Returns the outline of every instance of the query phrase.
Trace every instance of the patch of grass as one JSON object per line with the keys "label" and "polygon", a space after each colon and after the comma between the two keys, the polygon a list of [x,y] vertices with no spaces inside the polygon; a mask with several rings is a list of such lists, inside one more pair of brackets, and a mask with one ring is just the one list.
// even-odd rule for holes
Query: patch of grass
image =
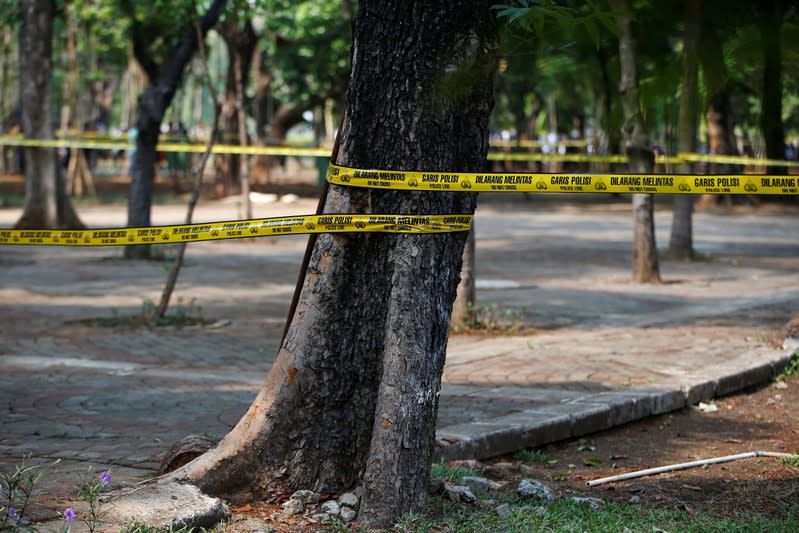
{"label": "patch of grass", "polygon": [[119,327],[127,328],[174,326],[178,328],[186,326],[204,325],[214,322],[204,317],[202,307],[196,304],[196,299],[192,298],[188,303],[184,303],[183,298],[178,298],[176,304],[170,308],[163,317],[155,317],[156,305],[151,299],[145,299],[142,304],[141,312],[133,315],[123,315],[115,308],[111,309],[111,317],[99,317],[69,321],[69,323],[75,323],[95,327],[115,328]]}
{"label": "patch of grass", "polygon": [[550,463],[553,461],[549,455],[544,452],[540,450],[529,450],[525,449],[517,452],[514,454],[514,458],[527,462]]}
{"label": "patch of grass", "polygon": [[715,519],[702,513],[694,514],[680,511],[644,509],[635,505],[607,503],[604,510],[594,510],[567,500],[559,500],[547,507],[529,504],[516,503],[512,505],[512,513],[502,518],[492,509],[473,509],[442,504],[442,513],[434,518],[418,519],[409,523],[413,528],[398,529],[403,532],[452,531],[462,533],[479,533],[491,531],[582,533],[660,532],[703,533],[759,533],[765,531],[799,531],[799,517],[783,520],[742,513],[733,519]]}
{"label": "patch of grass", "polygon": [[442,459],[441,461],[433,465],[431,472],[431,478],[442,478],[450,482],[461,483],[464,477],[472,476],[476,476],[480,474],[479,470],[472,468],[466,468],[458,466],[448,466]]}
{"label": "patch of grass", "polygon": [[792,358],[786,367],[774,380],[778,382],[782,382],[792,380],[799,378],[799,351],[797,351]]}
{"label": "patch of grass", "polygon": [[500,309],[497,304],[482,304],[477,306],[470,304],[467,310],[467,314],[461,323],[453,323],[452,330],[456,333],[495,335],[514,335],[531,333],[533,329],[523,325],[521,321],[522,312],[514,309]]}

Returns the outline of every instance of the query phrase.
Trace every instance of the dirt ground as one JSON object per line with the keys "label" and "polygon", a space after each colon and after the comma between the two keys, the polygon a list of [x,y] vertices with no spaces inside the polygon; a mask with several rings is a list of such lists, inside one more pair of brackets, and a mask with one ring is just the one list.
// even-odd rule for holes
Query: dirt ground
{"label": "dirt ground", "polygon": [[723,398],[711,404],[719,410],[711,412],[692,407],[592,435],[588,438],[557,443],[542,449],[552,462],[530,462],[508,457],[488,462],[483,468],[487,477],[508,482],[514,486],[521,478],[533,478],[549,484],[559,496],[590,496],[617,502],[635,502],[643,507],[672,509],[723,517],[746,511],[779,519],[796,514],[799,503],[799,465],[791,465],[774,458],[753,458],[591,487],[586,486],[586,481],[643,469],[754,451],[799,453],[799,379],[792,379],[780,385],[776,383],[756,390]]}
{"label": "dirt ground", "polygon": [[[594,497],[613,502],[634,504],[643,509],[669,509],[718,518],[740,518],[742,514],[755,514],[776,519],[795,517],[799,506],[799,466],[774,458],[752,458],[589,487],[587,481],[643,469],[754,451],[799,453],[799,377],[795,376],[781,383],[776,382],[764,387],[720,399],[702,409],[696,406],[630,424],[592,435],[588,438],[559,442],[540,449],[534,457],[521,458],[521,454],[480,462],[471,460],[447,463],[451,467],[471,471],[504,484],[505,493],[512,493],[521,479],[536,479],[550,486],[561,499],[572,496]],[[281,517],[279,505],[256,504],[235,509],[231,530],[237,531],[236,525],[255,519],[278,532],[317,532],[321,525]],[[435,515],[437,505],[433,501],[430,512]]]}

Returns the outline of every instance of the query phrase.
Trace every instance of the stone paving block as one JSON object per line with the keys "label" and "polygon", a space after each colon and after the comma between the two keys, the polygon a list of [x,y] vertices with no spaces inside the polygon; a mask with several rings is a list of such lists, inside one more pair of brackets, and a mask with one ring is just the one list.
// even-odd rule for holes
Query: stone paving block
{"label": "stone paving block", "polygon": [[716,396],[724,396],[755,385],[768,382],[772,378],[774,371],[773,364],[770,362],[744,369],[734,373],[722,376],[717,380],[717,384],[715,392]]}
{"label": "stone paving block", "polygon": [[652,410],[652,398],[633,391],[616,391],[612,392],[604,392],[592,395],[591,400],[577,400],[578,403],[599,403],[607,405],[609,410],[609,422],[611,426],[621,425],[636,420],[643,418],[651,414]]}
{"label": "stone paving block", "polygon": [[537,409],[534,411],[544,413],[569,415],[572,421],[571,428],[571,437],[579,436],[607,429],[611,427],[611,422],[610,418],[611,412],[610,408],[606,404],[584,401],[576,402],[550,404]]}
{"label": "stone paving block", "polygon": [[451,442],[447,446],[437,449],[435,454],[448,460],[470,458],[483,459],[514,452],[522,449],[536,447],[546,443],[568,438],[571,433],[572,419],[568,416],[557,416],[528,412],[523,412],[495,419],[492,423],[481,423],[461,424],[440,429],[437,433],[437,439]]}
{"label": "stone paving block", "polygon": [[696,405],[701,401],[705,401],[716,396],[716,391],[718,383],[717,379],[703,379],[699,378],[694,382],[683,386],[682,389],[684,395],[686,399],[686,405]]}

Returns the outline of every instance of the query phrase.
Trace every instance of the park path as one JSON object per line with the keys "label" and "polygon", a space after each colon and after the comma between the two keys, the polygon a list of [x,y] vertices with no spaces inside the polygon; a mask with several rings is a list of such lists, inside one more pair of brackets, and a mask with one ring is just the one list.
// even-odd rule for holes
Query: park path
{"label": "park path", "polygon": [[[564,197],[534,199],[490,197],[481,203],[476,221],[478,301],[531,327],[525,335],[453,335],[449,342],[438,424],[439,455],[446,457],[485,457],[591,432],[767,381],[787,361],[788,351],[766,342],[799,308],[799,210],[740,208],[696,213],[696,248],[707,258],[691,263],[662,262],[663,285],[645,286],[629,284],[631,220],[628,203],[611,200],[566,202]],[[0,247],[0,469],[9,470],[28,453],[35,464],[61,459],[48,476],[49,489],[33,512],[40,519],[67,503],[81,469],[113,467],[116,485],[152,477],[167,447],[190,432],[220,438],[243,414],[273,362],[306,241],[301,235],[256,240],[192,243],[174,297],[186,312],[212,320],[210,326],[154,329],[101,328],[78,321],[134,314],[159,297],[168,263],[123,261],[119,248]],[[82,208],[79,215],[92,227],[123,225],[126,214],[123,205]],[[256,217],[313,213],[315,200],[256,205]],[[199,207],[195,221],[237,219],[236,204],[219,202]],[[185,208],[169,204],[153,209],[154,224],[181,223]],[[670,212],[657,210],[658,242],[667,242]],[[19,209],[1,209],[0,227],[9,227],[19,215]]]}

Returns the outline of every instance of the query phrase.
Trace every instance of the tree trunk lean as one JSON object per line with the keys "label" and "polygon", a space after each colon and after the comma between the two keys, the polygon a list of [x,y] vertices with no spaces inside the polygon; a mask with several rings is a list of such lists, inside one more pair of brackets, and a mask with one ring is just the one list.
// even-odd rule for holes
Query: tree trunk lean
{"label": "tree trunk lean", "polygon": [[[650,174],[654,167],[654,155],[645,131],[640,109],[639,86],[637,67],[636,43],[631,25],[631,12],[628,0],[612,0],[611,4],[613,9],[618,12],[617,21],[620,30],[619,43],[621,66],[621,75],[620,92],[624,118],[622,133],[625,151],[629,159],[629,170],[634,173]],[[634,228],[632,281],[639,283],[660,283],[660,276],[654,227],[653,196],[646,194],[633,194],[633,210]]]}
{"label": "tree trunk lean", "polygon": [[[766,150],[766,157],[770,159],[785,159],[785,137],[782,119],[782,46],[781,40],[782,30],[782,17],[784,10],[782,0],[763,0],[758,5],[761,10],[760,25],[760,32],[763,45],[762,53],[763,63],[762,97],[760,123]],[[769,174],[786,174],[787,167],[771,166],[767,168]]]}
{"label": "tree trunk lean", "polygon": [[[697,141],[698,113],[698,51],[701,21],[701,0],[688,0],[686,7],[683,55],[683,71],[678,122],[678,153],[687,152],[692,153],[696,151]],[[687,194],[677,194],[674,199],[672,224],[669,247],[669,256],[674,259],[690,259],[694,258],[692,220],[694,208],[694,196]],[[681,163],[679,169],[681,174],[691,174],[692,170],[690,163]]]}
{"label": "tree trunk lean", "polygon": [[[331,494],[362,485],[361,520],[369,527],[391,526],[401,514],[422,508],[432,458],[436,411],[451,312],[467,233],[437,235],[321,234],[314,246],[296,312],[266,382],[246,414],[215,449],[175,472],[171,478],[191,481],[206,492],[238,500],[287,494],[301,487]],[[355,24],[351,74],[337,163],[354,167],[386,169],[474,170],[483,168],[488,146],[488,119],[492,105],[492,80],[496,65],[497,32],[488,0],[392,3],[362,0]],[[472,213],[477,202],[474,194],[385,191],[331,186],[325,205],[326,213],[364,212],[381,213]]]}
{"label": "tree trunk lean", "polygon": [[[198,46],[195,28],[191,26],[173,53],[160,80],[156,78],[158,73],[151,70],[147,72],[149,85],[138,99],[136,126],[138,130],[135,150],[130,168],[131,180],[128,198],[128,227],[142,227],[150,225],[153,187],[156,169],[157,155],[156,148],[160,134],[160,125],[182,78],[184,69],[191,59]],[[200,34],[204,37],[210,28],[214,26],[225,8],[226,0],[214,0],[199,24]],[[129,259],[149,259],[151,254],[150,245],[132,245],[125,248],[125,257]],[[142,66],[153,64],[149,57],[136,56]],[[144,52],[134,44],[134,54],[140,54]]]}
{"label": "tree trunk lean", "polygon": [[[53,2],[46,0],[26,0],[21,4],[23,11],[25,63],[22,69],[23,101],[22,123],[25,136],[36,139],[53,139],[52,111],[52,48],[54,9]],[[65,189],[62,175],[58,169],[55,150],[51,148],[26,148],[24,154],[25,162],[26,192],[23,213],[14,226],[19,229],[31,229],[80,228],[84,227],[74,210]]]}

